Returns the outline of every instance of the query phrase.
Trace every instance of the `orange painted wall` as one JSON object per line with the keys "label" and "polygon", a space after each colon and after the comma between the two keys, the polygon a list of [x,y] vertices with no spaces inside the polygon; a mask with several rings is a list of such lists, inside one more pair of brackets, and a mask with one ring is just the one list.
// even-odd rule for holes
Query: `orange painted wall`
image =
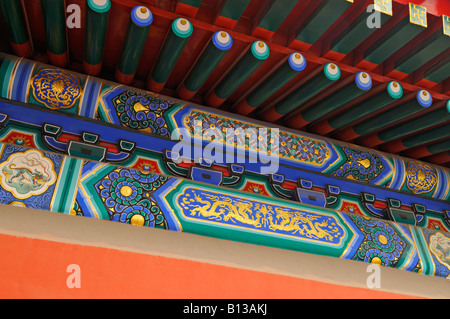
{"label": "orange painted wall", "polygon": [[[0,298],[125,298],[129,299],[142,298],[206,298],[233,299],[262,298],[266,299],[277,298],[287,299],[292,298],[410,298],[412,297],[374,290],[341,286],[315,281],[186,260],[177,259],[90,246],[86,246],[0,234]],[[66,282],[71,273],[66,270],[69,264],[76,264],[80,266],[80,278],[81,288],[68,288]]]}

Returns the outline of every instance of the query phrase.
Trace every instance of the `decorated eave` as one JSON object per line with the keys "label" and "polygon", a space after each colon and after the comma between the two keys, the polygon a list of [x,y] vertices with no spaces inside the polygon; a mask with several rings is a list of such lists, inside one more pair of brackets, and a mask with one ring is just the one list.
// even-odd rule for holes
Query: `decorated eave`
{"label": "decorated eave", "polygon": [[[25,15],[11,3],[2,5],[4,26],[15,22],[15,33],[3,32],[2,51],[28,56],[36,60],[116,81],[170,96],[176,97],[276,124],[443,165],[448,167],[450,146],[447,132],[450,84],[449,74],[450,10],[446,1],[413,2],[401,1],[243,1],[238,4],[231,1],[112,1],[108,12],[95,15],[89,20],[85,1],[65,1],[66,8],[75,3],[81,7],[81,28],[66,28],[65,24],[72,11],[66,13],[64,5],[58,1],[47,1],[47,10],[39,1],[23,0]],[[128,28],[133,7],[145,4],[151,12],[141,32]],[[207,48],[216,31],[226,31],[233,40],[221,55]],[[189,34],[171,35],[172,21],[184,17],[190,26]],[[268,54],[259,60],[246,56],[255,41],[263,41]],[[318,79],[329,62],[341,72],[337,79]],[[286,66],[291,53],[300,53],[304,66]],[[365,87],[358,86],[359,71],[371,82]],[[379,23],[380,28],[368,28],[369,23]],[[371,11],[367,6],[377,4]],[[31,36],[26,42],[27,30]]]}
{"label": "decorated eave", "polygon": [[[86,1],[26,0],[0,2],[4,29],[0,60],[0,164],[2,203],[120,222],[187,232],[374,263],[440,277],[450,276],[450,266],[444,250],[450,245],[450,170],[449,33],[448,2],[430,1],[433,6],[395,1],[375,1],[375,11],[366,12],[372,1],[283,1],[160,1],[90,0]],[[224,131],[239,128],[251,129],[280,128],[279,145],[266,136],[255,135],[266,141],[256,147],[249,138],[237,138],[228,145],[239,154],[230,162],[225,155],[196,157],[196,150],[204,151],[213,142],[224,145]],[[32,158],[47,168],[25,187],[16,164]],[[276,156],[277,170],[265,173],[265,160],[254,161],[255,151],[266,147]],[[81,13],[80,28],[67,28],[69,5],[78,5]],[[205,136],[204,130],[214,127],[221,132],[218,137]],[[380,28],[367,28],[368,21],[380,24]]]}

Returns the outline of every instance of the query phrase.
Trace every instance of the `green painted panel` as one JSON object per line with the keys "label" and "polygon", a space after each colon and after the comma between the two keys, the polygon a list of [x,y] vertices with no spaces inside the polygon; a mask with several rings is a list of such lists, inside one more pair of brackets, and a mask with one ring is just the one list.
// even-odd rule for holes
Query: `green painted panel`
{"label": "green painted panel", "polygon": [[[395,68],[397,70],[406,73],[411,73],[415,71],[422,66],[446,50],[450,49],[450,36],[443,35],[441,30],[438,31],[424,41],[419,46],[415,48],[396,63]],[[416,25],[412,25],[416,28],[420,28],[425,29]]]}
{"label": "green painted panel", "polygon": [[439,83],[443,81],[448,78],[449,78],[450,72],[450,62],[449,62],[445,64],[445,65],[438,69],[426,75],[425,76],[426,79],[434,82]]}
{"label": "green painted panel", "polygon": [[323,0],[319,5],[303,24],[296,32],[295,39],[311,44],[315,43],[329,28],[348,8],[353,4],[348,1],[344,0]]}
{"label": "green painted panel", "polygon": [[[393,28],[370,47],[365,53],[365,60],[373,63],[380,64],[388,58],[394,53],[410,41],[416,36],[420,33],[426,29],[420,26],[409,23],[409,17],[406,17]],[[432,51],[433,53],[436,51]]]}
{"label": "green painted panel", "polygon": [[202,2],[202,0],[179,0],[179,2],[185,4],[195,7],[199,8]]}
{"label": "green painted panel", "polygon": [[450,128],[450,124],[445,125],[441,126],[438,127],[417,135],[404,139],[403,142],[404,145],[409,148],[417,146],[434,141],[444,138],[448,137],[449,136]]}
{"label": "green painted panel", "polygon": [[272,5],[261,21],[258,26],[273,32],[275,32],[284,21],[298,2],[297,0],[276,0]]}
{"label": "green painted panel", "polygon": [[[369,28],[367,21],[370,13],[364,12],[357,17],[346,29],[342,30],[340,35],[331,43],[331,50],[341,53],[346,54],[350,53],[354,49],[368,37],[378,29],[376,28]],[[391,17],[386,14],[380,13],[380,27]]]}
{"label": "green painted panel", "polygon": [[239,20],[242,15],[250,2],[250,0],[227,0],[225,4],[220,13],[220,17],[221,16],[235,20]]}
{"label": "green painted panel", "polygon": [[450,150],[450,139],[449,139],[427,146],[427,150],[432,154],[435,154],[443,152]]}
{"label": "green painted panel", "polygon": [[450,113],[444,108],[440,108],[440,109],[433,111],[396,126],[378,133],[378,138],[385,142],[393,140],[407,135],[437,124],[442,123],[445,121],[450,120]]}

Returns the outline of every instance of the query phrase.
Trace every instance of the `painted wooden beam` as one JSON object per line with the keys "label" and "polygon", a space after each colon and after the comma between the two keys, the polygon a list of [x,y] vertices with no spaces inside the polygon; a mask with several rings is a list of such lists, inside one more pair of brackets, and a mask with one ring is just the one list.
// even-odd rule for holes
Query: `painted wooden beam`
{"label": "painted wooden beam", "polygon": [[366,72],[359,72],[354,76],[354,80],[330,95],[305,110],[298,113],[289,118],[286,123],[289,127],[293,127],[299,129],[317,120],[344,105],[354,99],[366,93],[372,86],[372,77]]}
{"label": "painted wooden beam", "polygon": [[251,45],[251,47],[226,76],[205,98],[206,104],[213,107],[219,107],[242,83],[270,56],[270,50],[268,45],[262,41],[254,41]]}
{"label": "painted wooden beam", "polygon": [[216,31],[209,42],[187,77],[177,90],[177,96],[183,99],[188,100],[192,99],[208,78],[225,56],[227,54],[233,43],[233,39],[229,33],[224,31]]}
{"label": "painted wooden beam", "polygon": [[233,110],[242,115],[247,115],[256,109],[288,82],[298,75],[298,73],[305,69],[307,62],[303,55],[297,52],[295,52],[290,54],[286,62],[284,63],[261,84],[237,105],[233,107]]}
{"label": "painted wooden beam", "polygon": [[[441,278],[449,278],[450,269],[442,266],[446,259],[434,251],[438,244],[449,240],[448,233],[435,229],[426,229],[394,220],[404,214],[400,200],[391,200],[386,210],[392,215],[392,220],[363,216],[353,213],[255,194],[237,192],[226,188],[142,170],[102,163],[0,142],[0,166],[2,174],[7,174],[13,178],[1,178],[0,183],[6,194],[0,198],[0,204],[38,209],[42,211],[96,219],[109,223],[121,223],[133,227],[153,228],[162,231],[182,232],[226,240],[294,251],[384,266]],[[15,163],[20,163],[27,169],[29,162],[38,163],[30,180],[16,182]],[[413,162],[408,167],[408,171],[420,171],[427,179],[434,173],[430,167]],[[33,187],[33,181],[38,178],[40,182]],[[286,228],[286,219],[293,227]],[[442,214],[447,219],[448,211]],[[241,210],[246,214],[237,214]],[[415,224],[414,214],[411,218]]]}
{"label": "painted wooden beam", "polygon": [[[388,152],[399,152],[401,151],[437,141],[441,139],[448,138],[450,130],[450,124],[445,124],[423,132],[406,138],[394,141],[385,145],[383,145],[383,149]],[[430,154],[426,154],[419,157],[425,156]]]}
{"label": "painted wooden beam", "polygon": [[[404,18],[370,47],[364,52],[364,59],[375,64],[380,64],[389,58],[392,54],[400,49],[410,41],[423,32],[426,31],[426,27],[415,24],[411,21],[411,16],[409,15]],[[425,41],[417,45],[417,51],[421,48],[428,49],[428,41]],[[440,53],[432,49],[432,54],[438,54]],[[416,60],[413,64],[418,66],[419,65]],[[426,58],[430,59],[430,55]]]}
{"label": "painted wooden beam", "polygon": [[184,48],[193,32],[193,27],[190,21],[184,18],[179,18],[172,21],[171,27],[162,47],[154,67],[147,81],[147,88],[155,92],[160,92],[163,88],[175,66]]}
{"label": "painted wooden beam", "polygon": [[324,135],[348,125],[357,120],[381,109],[392,103],[403,96],[403,90],[401,85],[395,81],[391,81],[386,86],[384,90],[362,101],[356,105],[330,118],[313,125],[309,129],[313,132],[319,134]]}
{"label": "painted wooden beam", "polygon": [[349,127],[337,133],[335,137],[341,140],[348,141],[364,135],[369,134],[397,121],[408,116],[421,111],[425,108],[431,106],[433,99],[429,92],[425,90],[421,90],[417,92],[416,97],[379,115],[368,119],[351,127]]}
{"label": "painted wooden beam", "polygon": [[445,106],[416,118],[410,120],[401,124],[368,136],[363,138],[361,141],[362,144],[368,147],[373,147],[402,137],[426,129],[435,125],[441,124],[445,122],[450,120],[450,100],[448,100]]}
{"label": "painted wooden beam", "polygon": [[20,0],[12,0],[8,1],[0,1],[0,12],[5,23],[8,29],[7,31],[8,33],[10,43],[14,53],[18,56],[29,58],[33,56],[33,50],[31,41],[28,32],[28,28],[23,9],[22,5]]}
{"label": "painted wooden beam", "polygon": [[[395,62],[395,69],[408,74],[414,72],[422,65],[431,60],[446,50],[450,47],[450,31],[446,31],[450,28],[450,17],[443,15],[438,24],[439,28],[435,32],[425,39],[413,49],[403,55],[400,59]],[[426,8],[411,4],[409,5],[410,11],[410,25],[416,28],[427,27],[426,18]]]}
{"label": "painted wooden beam", "polygon": [[215,25],[233,30],[244,12],[249,4],[251,0],[227,0],[222,8],[216,21],[215,20]]}
{"label": "painted wooden beam", "polygon": [[[140,157],[150,157],[161,172],[168,170],[164,163],[177,158],[166,154],[167,150],[185,157],[194,164],[201,157],[213,158],[211,154],[203,153],[211,144],[210,129],[220,132],[214,142],[232,148],[231,159],[228,152],[216,153],[212,162],[216,165],[211,173],[199,174],[203,182],[227,171],[223,163],[244,163],[239,167],[228,170],[229,175],[222,180],[215,178],[225,184],[234,185],[239,181],[239,174],[246,174],[246,178],[256,178],[255,183],[269,186],[264,188],[268,194],[288,199],[296,183],[307,170],[316,183],[333,184],[332,180],[337,179],[342,187],[350,185],[350,193],[355,183],[362,187],[374,187],[391,191],[404,191],[414,198],[414,190],[408,189],[404,171],[395,172],[400,163],[404,168],[410,160],[303,132],[286,129],[270,129],[271,125],[221,111],[197,105],[139,89],[52,67],[37,62],[2,54],[0,61],[0,88],[1,96],[18,102],[34,104],[25,111],[19,111],[17,104],[4,102],[1,107],[4,116],[0,118],[0,127],[7,127],[8,120],[14,115],[16,121],[29,123],[27,128],[44,137],[45,145],[40,142],[43,138],[31,138],[29,141],[51,149],[85,158],[109,161],[116,163],[135,165]],[[448,179],[440,179],[419,192],[429,198],[446,199],[450,194],[446,193]],[[188,177],[186,172],[191,166],[179,166],[173,174]],[[64,134],[64,140],[58,140],[63,122],[71,138]],[[236,137],[240,130],[249,136],[230,141],[229,136]],[[268,139],[262,135],[269,131],[280,136]],[[179,149],[180,134],[184,134],[182,140],[188,148]],[[56,80],[71,84],[66,86],[52,85]],[[96,144],[101,135],[106,143]],[[237,186],[242,190],[248,186],[242,183]],[[265,155],[264,149],[270,147],[271,153]],[[253,156],[259,147],[258,153],[259,161]],[[81,125],[81,117],[89,117]],[[49,111],[44,115],[36,114],[45,110]],[[64,115],[67,120],[55,119]],[[368,160],[360,161],[360,156],[364,156]],[[103,121],[112,124],[104,127]],[[142,150],[135,152],[134,145]],[[76,143],[71,142],[71,148],[67,144],[74,139]],[[7,134],[9,129],[0,131]],[[436,172],[440,172],[440,168],[436,166]],[[78,131],[79,137],[73,136]],[[98,117],[102,122],[95,121]],[[194,141],[199,138],[199,144]],[[87,151],[83,151],[82,144]]]}
{"label": "painted wooden beam", "polygon": [[90,75],[99,75],[102,69],[104,48],[105,41],[109,18],[111,4],[110,0],[88,0],[86,5],[85,22],[85,32],[84,53],[83,66],[84,72]]}
{"label": "painted wooden beam", "polygon": [[[445,59],[449,61],[438,68],[431,68],[425,72],[424,77],[426,79],[432,81],[436,83],[440,83],[444,81],[449,78],[450,72],[450,57]],[[449,52],[450,54],[450,50],[448,50]]]}
{"label": "painted wooden beam", "polygon": [[319,73],[300,87],[283,99],[283,100],[272,106],[259,112],[258,117],[263,120],[271,121],[275,121],[296,109],[316,95],[332,85],[341,78],[341,72],[339,67],[333,63],[328,63],[323,66],[323,71]]}
{"label": "painted wooden beam", "polygon": [[153,14],[146,6],[135,6],[132,10],[127,29],[126,37],[122,46],[121,53],[118,64],[117,64],[115,76],[117,81],[124,84],[129,84],[133,79],[136,72],[151,25],[153,21]]}
{"label": "painted wooden beam", "polygon": [[[418,147],[404,151],[404,155],[415,158],[421,158],[432,155],[437,154],[448,151],[450,150],[450,139],[449,139],[438,142],[429,145]],[[450,130],[450,126],[446,128]]]}
{"label": "painted wooden beam", "polygon": [[310,44],[314,44],[330,27],[353,3],[353,0],[340,0],[336,1],[330,0],[323,0],[320,4],[309,17],[300,28],[296,31],[295,35],[295,39]]}
{"label": "painted wooden beam", "polygon": [[64,0],[41,0],[41,3],[44,21],[47,45],[47,52],[51,64],[60,67],[66,67],[69,62],[69,55],[68,51],[66,27],[65,10],[66,10]]}
{"label": "painted wooden beam", "polygon": [[377,30],[377,27],[382,27],[385,22],[392,16],[392,3],[389,1],[385,2],[386,6],[375,5],[376,1],[373,2],[373,14],[377,14],[378,16],[376,23],[379,25],[375,26],[369,26],[368,23],[371,22],[369,13],[365,10],[358,15],[345,29],[341,30],[339,35],[330,42],[330,50],[344,54],[348,54],[373,33]]}
{"label": "painted wooden beam", "polygon": [[294,0],[274,0],[271,5],[261,18],[261,19],[255,29],[253,30],[252,35],[259,37],[262,39],[269,41],[271,40],[275,33],[283,23],[292,11],[296,5],[298,1]]}

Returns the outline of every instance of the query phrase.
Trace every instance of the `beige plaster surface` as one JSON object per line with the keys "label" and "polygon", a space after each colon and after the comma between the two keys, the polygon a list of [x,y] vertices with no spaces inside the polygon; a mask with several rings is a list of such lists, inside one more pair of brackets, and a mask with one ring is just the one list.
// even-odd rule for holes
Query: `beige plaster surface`
{"label": "beige plaster surface", "polygon": [[[195,261],[237,268],[301,278],[354,287],[368,288],[366,282],[369,274],[366,263],[261,246],[172,231],[145,228],[137,226],[62,214],[4,205],[0,205],[0,233],[9,235],[82,245],[110,248],[119,250]],[[450,298],[450,280],[381,266],[381,288],[374,289],[395,293],[430,298]]]}

